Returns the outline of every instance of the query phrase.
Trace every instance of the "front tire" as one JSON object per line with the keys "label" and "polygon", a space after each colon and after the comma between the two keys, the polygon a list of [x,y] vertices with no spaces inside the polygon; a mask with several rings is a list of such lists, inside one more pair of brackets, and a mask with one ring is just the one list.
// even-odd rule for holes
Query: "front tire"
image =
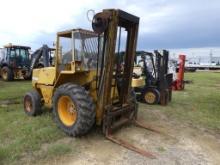
{"label": "front tire", "polygon": [[141,97],[143,101],[144,102],[151,105],[156,104],[158,104],[160,99],[160,92],[155,88],[154,88],[150,87],[152,88],[147,88],[142,91],[142,97]]}
{"label": "front tire", "polygon": [[92,98],[89,96],[84,88],[78,85],[70,84],[72,83],[68,83],[58,87],[54,94],[53,99],[53,109],[54,119],[58,126],[60,128],[66,133],[71,136],[78,136],[86,134],[92,127],[95,122],[95,114],[96,116],[95,107]]}

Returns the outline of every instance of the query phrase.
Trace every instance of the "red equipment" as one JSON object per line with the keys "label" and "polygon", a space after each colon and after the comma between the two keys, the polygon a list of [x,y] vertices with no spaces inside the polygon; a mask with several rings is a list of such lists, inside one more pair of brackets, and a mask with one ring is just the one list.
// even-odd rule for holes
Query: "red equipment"
{"label": "red equipment", "polygon": [[179,55],[179,69],[177,74],[177,78],[174,82],[173,80],[172,86],[172,89],[175,90],[184,90],[184,77],[185,63],[186,55]]}

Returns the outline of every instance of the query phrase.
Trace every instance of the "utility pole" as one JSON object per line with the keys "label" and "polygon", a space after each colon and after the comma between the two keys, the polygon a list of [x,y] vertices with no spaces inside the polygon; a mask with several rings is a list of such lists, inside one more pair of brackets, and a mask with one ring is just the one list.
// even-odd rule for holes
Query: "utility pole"
{"label": "utility pole", "polygon": [[210,49],[210,55],[209,53],[210,59],[210,65],[212,62],[212,58],[213,56],[212,49]]}

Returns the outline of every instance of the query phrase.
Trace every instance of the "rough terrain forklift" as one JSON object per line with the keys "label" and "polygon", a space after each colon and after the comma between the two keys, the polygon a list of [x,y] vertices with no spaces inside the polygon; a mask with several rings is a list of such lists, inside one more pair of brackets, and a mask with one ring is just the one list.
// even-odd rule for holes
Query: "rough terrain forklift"
{"label": "rough terrain forklift", "polygon": [[[95,124],[102,126],[102,132],[108,139],[129,149],[146,156],[154,158],[152,154],[134,146],[122,139],[117,138],[113,136],[112,132],[125,124],[133,123],[140,127],[149,128],[136,121],[138,109],[135,94],[131,88],[132,73],[136,48],[139,22],[139,18],[121,10],[108,9],[96,14],[93,18],[92,25],[94,32],[81,29],[74,29],[57,33],[56,52],[55,66],[42,68],[33,70],[32,80],[33,90],[24,96],[24,111],[31,116],[35,116],[41,113],[41,106],[44,105],[53,109],[54,119],[58,126],[66,133],[71,136],[78,136],[86,134],[92,127]],[[126,33],[126,40],[125,55],[123,59],[124,67],[120,66],[117,62],[116,44],[120,38],[120,32],[123,27]]]}
{"label": "rough terrain forklift", "polygon": [[17,79],[22,78],[26,79],[30,78],[27,75],[29,69],[30,61],[29,54],[29,50],[32,48],[25,46],[21,46],[9,44],[5,46],[4,47],[1,51],[0,58],[0,74],[1,76],[4,81],[11,81],[16,78]]}
{"label": "rough terrain forklift", "polygon": [[[133,75],[133,79],[132,86],[133,86],[139,100],[144,102],[148,104],[156,104],[161,103],[159,104],[166,105],[170,100],[171,102],[172,90],[172,77],[173,75],[168,73],[168,62],[169,52],[165,50],[161,52],[155,50],[154,53],[149,52],[141,51],[136,52],[136,64],[138,64],[142,63],[142,66],[136,67],[135,67]],[[142,69],[142,70],[139,75],[135,73],[135,69]],[[145,83],[138,83],[141,81],[138,81],[140,78],[145,80]],[[140,60],[138,60],[139,58],[140,56]]]}

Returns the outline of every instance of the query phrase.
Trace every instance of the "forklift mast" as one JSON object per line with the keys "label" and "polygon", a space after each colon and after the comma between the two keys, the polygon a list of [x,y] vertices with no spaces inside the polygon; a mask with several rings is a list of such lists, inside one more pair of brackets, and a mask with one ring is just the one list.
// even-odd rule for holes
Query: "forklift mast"
{"label": "forklift mast", "polygon": [[166,105],[170,100],[171,102],[172,92],[172,82],[173,74],[168,74],[168,70],[169,52],[167,50],[163,50],[161,54],[158,50],[155,50],[154,52],[156,56],[157,74],[157,81],[160,93],[160,104],[162,105]]}
{"label": "forklift mast", "polygon": [[[113,131],[114,127],[110,121],[114,120],[116,118],[120,118],[125,114],[129,114],[134,113],[135,109],[132,104],[128,104],[131,87],[132,74],[135,54],[136,50],[138,32],[139,22],[139,18],[121,10],[113,10],[103,10],[103,12],[96,14],[93,19],[93,30],[99,34],[104,33],[104,39],[103,50],[102,54],[103,58],[101,66],[101,72],[99,76],[98,91],[98,100],[97,105],[100,111],[97,116],[104,116],[103,123],[103,131],[106,135]],[[115,53],[117,40],[118,28],[124,28],[127,33],[125,53],[123,61],[123,71],[117,74],[116,72],[120,69],[118,64],[117,66],[117,53]],[[119,100],[114,104],[111,95],[116,86],[118,89]],[[123,122],[119,121],[118,124],[113,124],[118,127],[131,120],[127,118],[128,119]],[[116,82],[114,88],[112,85]],[[119,76],[120,81],[117,80]]]}
{"label": "forklift mast", "polygon": [[[137,121],[137,112],[138,108],[136,100],[135,93],[132,93],[131,85],[133,70],[134,61],[136,50],[139,22],[139,18],[135,16],[120,10],[108,9],[98,13],[94,17],[92,26],[94,31],[100,35],[100,34],[104,33],[103,39],[102,58],[101,67],[100,72],[98,76],[98,94],[97,106],[98,110],[95,117],[100,117],[103,119],[102,124],[103,133],[105,134],[106,138],[124,147],[143,155],[151,158],[155,158],[154,155],[131,144],[124,140],[125,138],[121,139],[113,136],[113,131],[126,124],[132,123],[139,127],[147,129],[152,129],[145,125]],[[120,54],[120,50],[121,28],[125,29],[127,34],[126,40],[125,53],[120,66],[120,60],[118,60]],[[117,90],[118,96],[117,101],[112,95],[116,89]],[[118,53],[116,53],[116,45],[118,42]]]}

